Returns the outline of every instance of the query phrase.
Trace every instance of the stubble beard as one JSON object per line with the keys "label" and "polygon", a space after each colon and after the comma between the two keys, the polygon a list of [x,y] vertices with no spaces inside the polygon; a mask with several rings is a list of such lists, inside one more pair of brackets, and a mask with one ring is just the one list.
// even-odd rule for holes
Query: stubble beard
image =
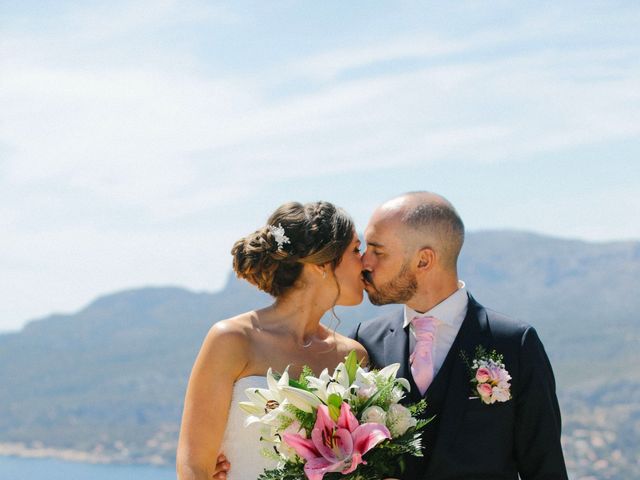
{"label": "stubble beard", "polygon": [[417,281],[415,275],[410,270],[409,262],[405,262],[400,271],[392,280],[377,288],[372,282],[370,285],[374,291],[367,290],[367,294],[371,303],[378,306],[395,303],[396,304],[403,304],[409,301],[414,295],[417,290]]}

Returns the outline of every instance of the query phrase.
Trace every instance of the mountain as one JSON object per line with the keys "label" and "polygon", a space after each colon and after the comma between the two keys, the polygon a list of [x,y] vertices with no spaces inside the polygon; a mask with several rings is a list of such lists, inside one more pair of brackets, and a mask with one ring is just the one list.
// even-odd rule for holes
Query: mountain
{"label": "mountain", "polygon": [[234,282],[217,294],[191,292],[180,288],[142,288],[101,297],[74,315],[56,315],[29,323],[20,333],[0,335],[0,382],[7,387],[0,389],[0,409],[9,414],[0,416],[0,442],[38,442],[51,447],[93,452],[123,461],[150,461],[147,444],[159,445],[152,456],[171,460],[181,409],[180,405],[190,368],[201,341],[214,321],[237,313],[236,301],[241,298],[253,305],[266,304],[267,298],[249,286]]}
{"label": "mountain", "polygon": [[[73,315],[55,315],[31,322],[21,331],[0,336],[0,454],[35,454],[43,452],[91,461],[169,463],[173,460],[185,386],[193,360],[208,329],[214,322],[245,310],[269,304],[270,298],[231,276],[224,289],[216,293],[194,292],[175,287],[135,289],[101,297]],[[640,242],[591,243],[510,231],[489,231],[468,234],[460,264],[460,275],[475,298],[483,304],[529,322],[537,328],[554,365],[564,417],[564,440],[568,463],[575,474],[621,478],[640,474],[634,453],[640,443],[640,374],[631,367],[640,362],[638,320],[635,312],[640,311],[640,297],[634,280],[640,276]],[[327,316],[327,323],[346,333],[357,323],[399,306],[375,307],[366,302],[356,308],[335,308],[338,320]]]}

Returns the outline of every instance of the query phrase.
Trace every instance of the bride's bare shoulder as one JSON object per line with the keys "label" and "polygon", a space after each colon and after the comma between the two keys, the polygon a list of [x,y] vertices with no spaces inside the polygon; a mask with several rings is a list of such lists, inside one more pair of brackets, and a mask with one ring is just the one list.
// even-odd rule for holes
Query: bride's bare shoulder
{"label": "bride's bare shoulder", "polygon": [[202,353],[214,363],[224,363],[231,370],[243,371],[247,364],[249,359],[247,354],[250,348],[251,340],[250,332],[252,328],[252,312],[248,312],[243,314],[216,322],[209,330],[204,340],[202,348]]}
{"label": "bride's bare shoulder", "polygon": [[238,337],[239,339],[243,337],[248,337],[255,323],[256,313],[255,311],[250,311],[217,322],[212,326],[209,332],[210,335],[227,337],[232,338]]}

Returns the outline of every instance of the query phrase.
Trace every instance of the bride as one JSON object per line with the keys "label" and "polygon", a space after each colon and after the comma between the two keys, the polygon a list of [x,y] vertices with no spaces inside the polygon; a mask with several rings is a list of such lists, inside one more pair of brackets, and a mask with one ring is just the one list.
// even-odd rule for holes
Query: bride
{"label": "bride", "polygon": [[235,274],[275,297],[274,303],[266,308],[250,311],[216,323],[207,334],[194,365],[187,389],[177,454],[178,480],[209,480],[218,472],[217,478],[225,478],[216,468],[216,460],[222,451],[232,466],[226,477],[230,480],[254,480],[264,469],[273,467],[272,461],[260,455],[259,431],[243,425],[244,415],[236,405],[244,399],[244,390],[253,387],[267,388],[266,373],[269,368],[281,372],[288,366],[292,378],[297,377],[305,364],[318,373],[325,368],[332,370],[354,348],[360,359],[366,362],[368,354],[360,344],[329,329],[320,323],[321,317],[336,305],[358,305],[363,299],[363,288],[360,244],[351,218],[342,210],[327,202],[302,204],[291,202],[280,206],[270,217],[264,227],[236,242],[232,250]]}

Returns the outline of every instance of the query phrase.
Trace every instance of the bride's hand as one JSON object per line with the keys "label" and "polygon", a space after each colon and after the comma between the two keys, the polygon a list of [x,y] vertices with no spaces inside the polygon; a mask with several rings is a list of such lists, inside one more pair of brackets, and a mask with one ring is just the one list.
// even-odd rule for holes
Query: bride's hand
{"label": "bride's hand", "polygon": [[228,471],[230,467],[230,463],[222,452],[218,457],[214,473],[212,475],[212,479],[217,480],[226,480]]}

